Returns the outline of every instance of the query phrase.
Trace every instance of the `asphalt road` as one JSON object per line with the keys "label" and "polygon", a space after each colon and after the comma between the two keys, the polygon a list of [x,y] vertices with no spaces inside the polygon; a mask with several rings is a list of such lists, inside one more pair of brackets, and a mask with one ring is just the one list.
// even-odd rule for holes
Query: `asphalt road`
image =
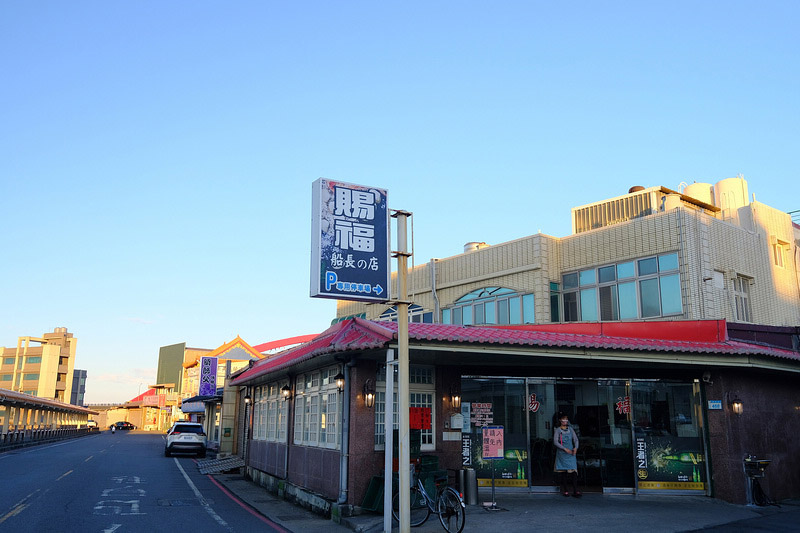
{"label": "asphalt road", "polygon": [[119,431],[114,434],[105,432],[49,445],[41,445],[0,454],[0,531],[12,531],[16,533],[68,532],[72,531],[112,533],[152,531],[223,532],[275,531],[284,532],[288,531],[271,522],[237,500],[211,477],[199,474],[192,456],[163,457],[164,439],[162,435],[140,432]]}

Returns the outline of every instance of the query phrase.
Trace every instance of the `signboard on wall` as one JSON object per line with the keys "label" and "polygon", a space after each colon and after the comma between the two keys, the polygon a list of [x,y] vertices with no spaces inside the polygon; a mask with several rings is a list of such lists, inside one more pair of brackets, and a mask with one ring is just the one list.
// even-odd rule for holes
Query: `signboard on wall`
{"label": "signboard on wall", "polygon": [[343,300],[387,302],[390,298],[390,284],[389,213],[386,190],[377,188],[327,180],[320,178],[312,184],[312,230],[311,297],[332,298]]}
{"label": "signboard on wall", "polygon": [[217,373],[218,359],[215,357],[201,357],[200,368],[200,377],[199,390],[198,394],[201,396],[212,396],[216,394],[217,386]]}

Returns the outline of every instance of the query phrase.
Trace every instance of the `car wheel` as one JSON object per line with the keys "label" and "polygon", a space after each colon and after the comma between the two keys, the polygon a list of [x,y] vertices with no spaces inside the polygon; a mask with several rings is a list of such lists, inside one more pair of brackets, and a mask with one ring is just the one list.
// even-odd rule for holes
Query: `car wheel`
{"label": "car wheel", "polygon": [[164,456],[166,457],[170,457],[171,455],[171,453],[169,449],[165,447],[164,452]]}
{"label": "car wheel", "polygon": [[199,459],[200,458],[205,458],[206,456],[206,452],[204,451],[200,452],[198,454]]}

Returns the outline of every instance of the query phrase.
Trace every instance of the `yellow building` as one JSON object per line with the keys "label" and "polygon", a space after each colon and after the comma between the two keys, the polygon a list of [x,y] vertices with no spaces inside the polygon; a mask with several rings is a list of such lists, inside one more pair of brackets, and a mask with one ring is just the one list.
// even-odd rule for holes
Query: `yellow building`
{"label": "yellow building", "polygon": [[72,388],[77,339],[62,326],[40,337],[23,336],[18,338],[17,347],[0,347],[1,358],[0,363],[0,388],[24,393],[43,398],[48,398],[69,403]]}
{"label": "yellow building", "polygon": [[[800,227],[792,223],[791,215],[749,198],[747,181],[739,177],[721,180],[715,184],[695,183],[678,192],[664,187],[634,187],[626,194],[572,209],[573,235],[559,238],[540,233],[499,244],[468,243],[463,254],[432,260],[410,271],[411,321],[469,325],[654,320],[713,320],[773,326],[795,326],[800,323]],[[338,301],[337,318],[358,316],[370,319],[396,320],[396,311],[390,306]]]}

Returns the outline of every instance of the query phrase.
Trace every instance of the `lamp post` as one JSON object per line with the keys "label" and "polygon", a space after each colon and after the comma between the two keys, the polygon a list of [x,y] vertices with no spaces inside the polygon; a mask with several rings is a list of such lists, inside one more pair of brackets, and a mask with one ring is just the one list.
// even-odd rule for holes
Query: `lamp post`
{"label": "lamp post", "polygon": [[245,425],[244,432],[243,453],[243,457],[245,465],[245,473],[246,475],[247,461],[248,440],[249,430],[249,407],[252,400],[249,394],[249,389],[246,389],[246,394],[244,398],[245,410]]}

